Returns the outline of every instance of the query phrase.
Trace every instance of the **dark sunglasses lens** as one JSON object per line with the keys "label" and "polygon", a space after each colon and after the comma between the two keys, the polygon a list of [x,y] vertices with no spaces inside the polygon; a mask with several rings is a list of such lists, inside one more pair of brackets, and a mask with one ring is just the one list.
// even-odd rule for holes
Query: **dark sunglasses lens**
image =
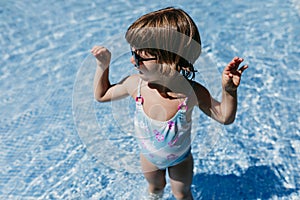
{"label": "dark sunglasses lens", "polygon": [[140,59],[139,55],[137,54],[135,53],[137,52],[132,51],[132,54],[135,60],[135,66],[138,67],[139,67]]}

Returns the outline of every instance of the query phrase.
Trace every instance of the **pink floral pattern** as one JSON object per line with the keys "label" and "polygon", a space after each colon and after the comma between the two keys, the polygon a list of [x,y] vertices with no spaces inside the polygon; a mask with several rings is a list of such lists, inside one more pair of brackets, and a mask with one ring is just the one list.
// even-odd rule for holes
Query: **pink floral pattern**
{"label": "pink floral pattern", "polygon": [[154,130],[156,140],[159,142],[165,141],[164,140],[164,135],[159,132],[160,131]]}

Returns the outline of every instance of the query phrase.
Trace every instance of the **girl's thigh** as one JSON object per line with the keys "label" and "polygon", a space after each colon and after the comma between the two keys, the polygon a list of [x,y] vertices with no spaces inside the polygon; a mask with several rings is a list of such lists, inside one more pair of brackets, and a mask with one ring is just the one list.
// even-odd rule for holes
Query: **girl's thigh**
{"label": "girl's thigh", "polygon": [[190,192],[190,187],[192,183],[193,175],[193,158],[191,153],[185,160],[177,165],[173,166],[168,168],[169,178],[170,176],[170,181],[173,193],[176,193],[185,194]]}
{"label": "girl's thigh", "polygon": [[160,170],[154,165],[150,162],[141,154],[140,158],[143,172],[146,179],[151,186],[155,188],[164,188],[164,187],[166,183],[165,177],[166,173],[166,170]]}

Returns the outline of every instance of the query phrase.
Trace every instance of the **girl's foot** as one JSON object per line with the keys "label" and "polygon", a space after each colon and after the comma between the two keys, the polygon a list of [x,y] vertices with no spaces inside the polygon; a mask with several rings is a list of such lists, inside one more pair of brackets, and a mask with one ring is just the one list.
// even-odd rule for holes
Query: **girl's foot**
{"label": "girl's foot", "polygon": [[162,200],[163,195],[164,191],[163,190],[158,193],[152,193],[148,192],[148,195],[147,200]]}

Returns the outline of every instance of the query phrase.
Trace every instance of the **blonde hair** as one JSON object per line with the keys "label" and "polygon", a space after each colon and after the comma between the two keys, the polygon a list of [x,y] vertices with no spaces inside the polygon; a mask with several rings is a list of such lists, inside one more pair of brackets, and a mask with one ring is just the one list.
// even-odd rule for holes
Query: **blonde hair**
{"label": "blonde hair", "polygon": [[129,44],[140,51],[144,51],[149,54],[157,57],[159,63],[164,63],[176,66],[176,71],[181,71],[184,76],[188,78],[194,78],[195,72],[193,65],[196,60],[201,54],[201,41],[199,32],[197,26],[189,15],[181,9],[177,9],[172,7],[161,9],[142,16],[133,23],[128,29],[125,36],[126,39]]}

